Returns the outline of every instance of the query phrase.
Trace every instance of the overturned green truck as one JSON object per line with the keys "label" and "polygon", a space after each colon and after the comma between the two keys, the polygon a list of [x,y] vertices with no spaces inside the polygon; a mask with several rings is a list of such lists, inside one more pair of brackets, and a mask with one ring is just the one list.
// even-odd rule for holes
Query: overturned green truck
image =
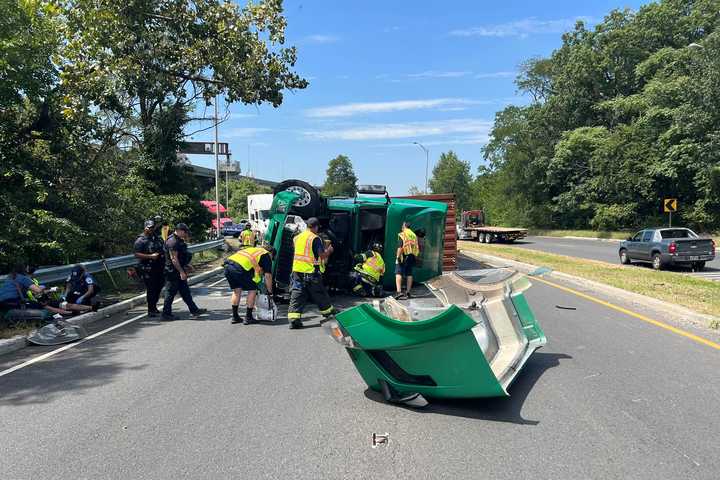
{"label": "overturned green truck", "polygon": [[[358,189],[362,196],[351,198],[324,198],[313,187],[299,180],[287,180],[276,187],[265,241],[273,245],[279,254],[274,258],[273,271],[277,287],[287,289],[290,279],[298,218],[317,217],[321,223],[320,232],[333,243],[335,250],[328,263],[325,277],[327,285],[343,290],[354,266],[353,254],[367,250],[373,242],[383,243],[385,265],[393,266],[401,223],[406,220],[419,235],[421,250],[414,276],[418,286],[411,299],[400,301],[392,297],[379,299],[345,310],[324,325],[329,334],[344,347],[368,387],[382,393],[386,401],[418,406],[433,398],[474,398],[508,396],[508,388],[534,351],[546,344],[546,338],[524,296],[531,284],[525,276],[508,269],[482,269],[442,273],[447,207],[444,203],[416,199],[390,198],[382,186],[370,186]],[[388,267],[383,278],[384,286],[391,288],[394,284],[394,270]]]}
{"label": "overturned green truck", "polygon": [[[317,216],[321,223],[320,234],[332,242],[334,249],[333,255],[329,258],[325,275],[326,283],[340,290],[347,288],[350,274],[354,266],[353,255],[368,250],[373,243],[378,242],[384,245],[384,261],[388,267],[394,266],[399,233],[403,221],[408,221],[414,230],[420,233],[421,252],[414,273],[415,281],[421,282],[442,274],[442,263],[445,221],[448,206],[443,203],[423,200],[390,198],[383,186],[367,186],[358,189],[359,195],[351,198],[324,197],[312,186],[300,180],[287,180],[276,186],[265,241],[275,247],[278,254],[273,263],[273,274],[279,289],[288,288],[292,267],[293,251],[293,238],[297,230],[293,224],[297,217],[304,219]],[[394,269],[387,268],[382,280],[385,287],[391,288],[394,284]]]}

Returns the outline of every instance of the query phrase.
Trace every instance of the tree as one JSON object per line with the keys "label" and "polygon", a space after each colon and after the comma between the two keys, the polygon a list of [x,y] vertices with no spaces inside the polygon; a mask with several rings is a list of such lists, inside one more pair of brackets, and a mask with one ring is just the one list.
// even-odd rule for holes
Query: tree
{"label": "tree", "polygon": [[409,187],[408,194],[408,195],[413,196],[421,195],[423,193],[416,185],[412,185]]}
{"label": "tree", "polygon": [[470,173],[470,167],[469,163],[460,160],[452,150],[446,153],[442,153],[438,162],[433,169],[432,176],[429,182],[430,189],[434,194],[447,193],[455,193],[457,210],[459,213],[464,209],[468,208],[471,197],[470,186],[473,179]]}
{"label": "tree", "polygon": [[346,155],[339,155],[330,161],[326,173],[326,180],[322,188],[323,194],[327,196],[354,196],[357,189],[357,178],[355,175],[351,161]]}
{"label": "tree", "polygon": [[176,153],[184,135],[183,130],[189,119],[187,113],[200,101],[207,103],[222,94],[228,102],[240,101],[246,104],[270,103],[277,108],[282,102],[284,89],[304,89],[308,83],[291,70],[296,60],[295,48],[283,48],[286,21],[282,14],[282,0],[266,0],[250,3],[241,8],[236,3],[216,0],[131,0],[120,2],[112,0],[60,0],[69,33],[63,44],[62,83],[64,87],[82,95],[66,97],[65,113],[70,116],[78,112],[96,109],[101,111],[116,141],[128,140],[138,145],[141,153],[133,167],[138,174],[151,180],[161,192],[174,191],[164,185],[177,168]]}

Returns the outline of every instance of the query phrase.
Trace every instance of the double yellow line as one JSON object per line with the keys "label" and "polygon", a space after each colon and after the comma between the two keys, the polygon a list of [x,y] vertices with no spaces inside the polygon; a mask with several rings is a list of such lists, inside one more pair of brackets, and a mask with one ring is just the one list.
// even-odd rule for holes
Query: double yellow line
{"label": "double yellow line", "polygon": [[619,306],[615,305],[592,296],[573,289],[555,283],[539,277],[532,277],[532,281],[537,281],[566,292],[611,309],[653,325],[689,339],[693,341],[715,349],[720,351],[720,344],[668,324],[648,317]]}

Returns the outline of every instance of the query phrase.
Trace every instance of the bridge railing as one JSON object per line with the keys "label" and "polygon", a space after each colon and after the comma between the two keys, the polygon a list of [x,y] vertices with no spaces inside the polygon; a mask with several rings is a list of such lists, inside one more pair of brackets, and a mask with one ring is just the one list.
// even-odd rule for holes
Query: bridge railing
{"label": "bridge railing", "polygon": [[[138,260],[133,254],[129,255],[120,256],[60,266],[39,269],[32,275],[42,283],[53,283],[66,280],[75,265],[84,265],[88,272],[92,273],[129,267],[138,264]],[[223,246],[225,239],[219,239],[197,244],[189,245],[187,249],[191,252],[199,252]],[[7,280],[7,274],[0,277],[0,282]]]}

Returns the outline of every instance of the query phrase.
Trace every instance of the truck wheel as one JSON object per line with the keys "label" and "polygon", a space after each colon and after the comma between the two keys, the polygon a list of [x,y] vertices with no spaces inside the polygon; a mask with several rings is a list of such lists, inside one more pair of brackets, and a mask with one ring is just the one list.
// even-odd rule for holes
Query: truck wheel
{"label": "truck wheel", "polygon": [[481,233],[479,237],[479,241],[482,243],[488,243],[488,238],[486,233]]}
{"label": "truck wheel", "polygon": [[661,257],[659,253],[654,253],[652,259],[652,263],[653,269],[658,270],[662,270],[664,265],[663,265]]}
{"label": "truck wheel", "polygon": [[631,260],[628,254],[626,249],[622,249],[621,251],[620,249],[620,260],[621,264],[626,265],[627,265],[631,264]]}
{"label": "truck wheel", "polygon": [[281,182],[273,188],[273,195],[283,191],[290,191],[298,194],[300,197],[293,205],[292,211],[304,219],[320,216],[322,212],[322,200],[317,189],[308,183],[301,180],[292,179]]}

